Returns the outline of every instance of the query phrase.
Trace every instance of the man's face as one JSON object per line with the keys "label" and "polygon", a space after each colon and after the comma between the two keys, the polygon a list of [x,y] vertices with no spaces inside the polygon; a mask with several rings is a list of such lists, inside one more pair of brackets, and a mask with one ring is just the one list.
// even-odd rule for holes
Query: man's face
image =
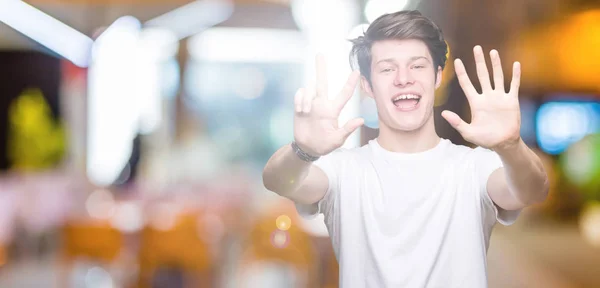
{"label": "man's face", "polygon": [[371,68],[371,86],[363,76],[362,84],[365,91],[376,100],[380,125],[384,125],[393,130],[408,131],[418,130],[432,117],[435,91],[441,82],[441,68],[435,67],[428,48],[423,41],[412,39],[403,40],[387,40],[374,43],[371,50],[372,59]]}

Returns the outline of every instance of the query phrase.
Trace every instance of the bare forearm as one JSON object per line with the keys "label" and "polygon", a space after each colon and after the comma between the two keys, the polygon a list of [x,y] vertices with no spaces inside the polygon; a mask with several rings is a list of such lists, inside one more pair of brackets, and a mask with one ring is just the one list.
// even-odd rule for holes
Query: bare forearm
{"label": "bare forearm", "polygon": [[269,190],[283,196],[291,194],[297,190],[301,185],[303,181],[308,175],[311,164],[300,159],[294,152],[290,145],[285,145],[273,154],[265,166],[263,173],[263,182],[265,187]]}
{"label": "bare forearm", "polygon": [[529,205],[541,202],[545,200],[548,192],[549,184],[546,172],[542,163],[538,156],[521,140],[513,146],[502,149],[496,150],[500,157],[504,165],[506,180],[510,191],[522,204]]}

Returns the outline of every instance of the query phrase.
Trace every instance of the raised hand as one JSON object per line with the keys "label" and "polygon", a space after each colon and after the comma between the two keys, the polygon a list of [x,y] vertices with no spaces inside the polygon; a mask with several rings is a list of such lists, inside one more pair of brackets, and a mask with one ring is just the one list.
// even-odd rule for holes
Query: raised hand
{"label": "raised hand", "polygon": [[518,93],[520,82],[520,65],[518,61],[513,64],[513,73],[509,93],[505,92],[503,72],[499,55],[496,50],[489,51],[493,68],[494,88],[491,87],[490,78],[481,46],[474,46],[474,54],[477,73],[482,89],[482,93],[478,93],[472,84],[461,60],[456,58],[455,65],[456,75],[470,105],[472,115],[470,125],[464,121],[455,113],[448,111],[443,111],[442,116],[462,135],[464,139],[476,145],[493,150],[500,149],[516,144],[520,141],[520,111],[518,99]]}
{"label": "raised hand", "polygon": [[315,93],[303,88],[299,89],[295,96],[294,131],[294,137],[298,146],[307,153],[316,156],[320,156],[325,155],[342,146],[348,136],[363,124],[364,120],[360,118],[353,119],[349,121],[342,127],[338,127],[338,118],[343,108],[352,96],[359,80],[360,74],[356,71],[351,74],[336,99],[330,100],[327,95],[328,87],[326,72],[325,61],[322,55],[316,56],[316,70],[317,74],[316,89]]}

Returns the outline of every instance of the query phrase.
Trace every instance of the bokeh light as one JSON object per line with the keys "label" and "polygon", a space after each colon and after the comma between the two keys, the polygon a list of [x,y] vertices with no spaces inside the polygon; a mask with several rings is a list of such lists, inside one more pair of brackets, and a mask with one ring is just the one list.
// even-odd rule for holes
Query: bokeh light
{"label": "bokeh light", "polygon": [[592,202],[587,204],[582,211],[580,218],[580,225],[579,223],[581,233],[586,242],[595,247],[600,247],[600,202]]}
{"label": "bokeh light", "polygon": [[561,156],[561,164],[566,178],[585,192],[597,194],[598,195],[589,195],[591,199],[596,196],[600,196],[600,192],[598,192],[598,187],[600,187],[600,134],[596,134],[592,135],[589,135],[570,146]]}
{"label": "bokeh light", "polygon": [[[354,1],[340,0],[330,0],[326,1],[318,0],[291,0],[291,6],[294,20],[300,29],[314,35],[319,34],[324,35],[326,34],[333,35],[347,32],[346,28],[351,26],[358,21],[359,9],[358,5]],[[331,19],[332,15],[335,15],[335,20]]]}
{"label": "bokeh light", "polygon": [[177,221],[179,214],[180,208],[174,203],[168,201],[166,202],[156,203],[152,208],[149,214],[148,224],[154,229],[161,231],[167,231],[173,229]]}
{"label": "bokeh light", "polygon": [[143,218],[142,209],[138,203],[132,202],[122,202],[117,204],[117,207],[115,213],[111,219],[112,226],[126,233],[131,233],[135,232],[140,231],[143,226],[144,222]]}
{"label": "bokeh light", "polygon": [[279,230],[286,231],[291,227],[291,220],[289,216],[285,215],[280,215],[282,216],[277,217],[276,221],[276,225]]}
{"label": "bokeh light", "polygon": [[89,269],[85,277],[85,288],[110,288],[114,287],[113,280],[109,272],[104,269],[100,267],[94,267]]}
{"label": "bokeh light", "polygon": [[536,128],[538,143],[541,149],[547,153],[552,154],[557,154],[561,153],[570,145],[581,139],[588,134],[600,132],[600,103],[586,102],[577,102],[557,101],[542,104],[539,109],[536,116]]}
{"label": "bokeh light", "polygon": [[286,248],[288,245],[290,241],[289,232],[280,230],[276,230],[272,232],[271,237],[271,244],[275,247],[281,249]]}
{"label": "bokeh light", "polygon": [[115,212],[116,207],[114,199],[112,194],[107,190],[102,189],[98,189],[89,195],[86,201],[86,209],[88,213],[92,218],[101,219],[108,219],[112,217]]}

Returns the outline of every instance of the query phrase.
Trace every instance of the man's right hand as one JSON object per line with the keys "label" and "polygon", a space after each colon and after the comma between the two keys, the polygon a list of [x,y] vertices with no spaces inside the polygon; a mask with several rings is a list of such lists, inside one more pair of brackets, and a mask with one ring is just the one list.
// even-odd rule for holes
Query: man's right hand
{"label": "man's right hand", "polygon": [[317,55],[316,60],[316,73],[317,77],[316,86],[316,93],[312,93],[303,88],[299,89],[295,96],[294,131],[294,138],[298,146],[305,152],[313,156],[322,156],[327,154],[342,146],[348,137],[358,128],[364,124],[364,119],[360,118],[356,118],[349,121],[343,126],[339,128],[338,121],[339,115],[346,104],[352,96],[358,83],[360,75],[357,71],[352,72],[343,88],[335,99],[330,100],[327,94],[328,86],[326,72],[325,61],[322,55]]}

